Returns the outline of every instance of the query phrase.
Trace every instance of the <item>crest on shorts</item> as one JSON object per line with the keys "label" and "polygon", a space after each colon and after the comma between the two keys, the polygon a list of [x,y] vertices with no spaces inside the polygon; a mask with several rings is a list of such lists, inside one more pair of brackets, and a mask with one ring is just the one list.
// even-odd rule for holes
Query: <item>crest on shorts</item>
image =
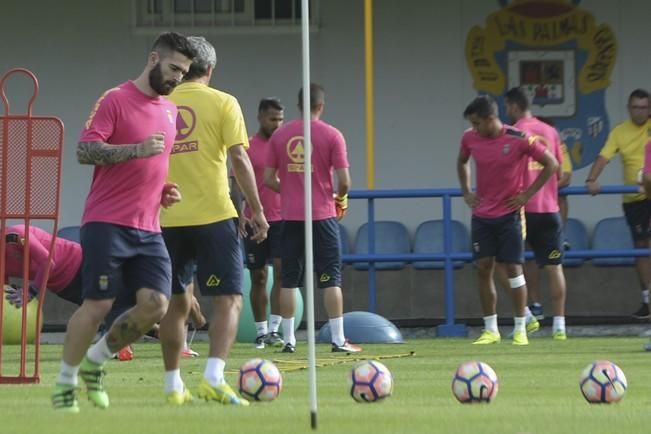
{"label": "crest on shorts", "polygon": [[109,283],[109,279],[107,275],[100,275],[98,281],[99,288],[101,291],[105,291],[108,289]]}

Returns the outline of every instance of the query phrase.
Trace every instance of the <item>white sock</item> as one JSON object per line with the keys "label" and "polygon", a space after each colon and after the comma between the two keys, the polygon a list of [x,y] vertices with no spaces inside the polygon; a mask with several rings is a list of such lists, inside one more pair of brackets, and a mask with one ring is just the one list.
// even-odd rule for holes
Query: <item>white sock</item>
{"label": "white sock", "polygon": [[533,319],[535,318],[532,314],[528,306],[525,306],[525,313],[526,323],[528,323]]}
{"label": "white sock", "polygon": [[207,360],[206,367],[204,373],[204,377],[208,382],[211,386],[216,387],[224,382],[224,375],[225,361],[219,358],[213,357],[209,357]]}
{"label": "white sock", "polygon": [[266,319],[265,321],[255,322],[256,334],[256,336],[262,336],[267,334],[268,332],[267,323]]}
{"label": "white sock", "polygon": [[649,304],[649,298],[650,300],[649,294],[649,290],[647,289],[642,291],[642,303],[647,304]]}
{"label": "white sock", "polygon": [[107,334],[106,334],[100,338],[100,340],[90,347],[86,355],[89,360],[95,363],[100,365],[104,363],[108,360],[113,358],[114,354],[109,349],[107,345]]}
{"label": "white sock", "polygon": [[288,343],[294,346],[296,345],[296,339],[294,333],[294,317],[290,318],[282,318],[282,329],[285,343]]}
{"label": "white sock", "polygon": [[499,331],[497,323],[497,314],[493,314],[495,315],[491,315],[483,317],[484,322],[485,326],[484,329],[488,331],[490,331],[497,334],[500,332]]}
{"label": "white sock", "polygon": [[168,394],[172,392],[182,393],[184,389],[184,384],[181,377],[180,373],[180,369],[176,369],[174,370],[166,371],[164,376],[165,388],[165,393]]}
{"label": "white sock", "polygon": [[565,331],[565,317],[563,316],[554,316],[553,319],[553,332],[560,331]]}
{"label": "white sock", "polygon": [[71,366],[62,360],[60,367],[60,371],[56,383],[66,385],[77,386],[78,382],[78,377],[79,365],[75,366]]}
{"label": "white sock", "polygon": [[514,333],[519,332],[525,332],[526,328],[525,330],[526,318],[524,317],[514,317]]}
{"label": "white sock", "polygon": [[338,317],[336,318],[330,318],[329,322],[331,330],[331,341],[338,346],[344,345],[345,341],[344,326],[343,321],[343,317]]}
{"label": "white sock", "polygon": [[272,332],[278,332],[282,320],[282,316],[273,314],[270,315],[269,326],[269,330]]}

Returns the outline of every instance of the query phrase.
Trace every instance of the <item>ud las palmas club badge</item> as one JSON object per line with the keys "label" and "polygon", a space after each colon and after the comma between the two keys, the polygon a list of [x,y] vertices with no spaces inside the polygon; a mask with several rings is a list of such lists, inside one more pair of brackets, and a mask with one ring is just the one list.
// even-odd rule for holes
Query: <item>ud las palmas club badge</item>
{"label": "ud las palmas club badge", "polygon": [[607,24],[597,24],[592,13],[579,7],[580,0],[500,0],[501,9],[487,16],[485,28],[475,26],[468,32],[465,48],[466,61],[472,76],[474,88],[479,92],[494,96],[500,107],[500,113],[504,113],[504,92],[513,87],[520,86],[530,95],[534,115],[548,118],[559,131],[563,142],[568,147],[574,170],[592,164],[605,142],[610,128],[605,106],[605,89],[609,86],[611,73],[616,60],[617,50],[615,35]]}

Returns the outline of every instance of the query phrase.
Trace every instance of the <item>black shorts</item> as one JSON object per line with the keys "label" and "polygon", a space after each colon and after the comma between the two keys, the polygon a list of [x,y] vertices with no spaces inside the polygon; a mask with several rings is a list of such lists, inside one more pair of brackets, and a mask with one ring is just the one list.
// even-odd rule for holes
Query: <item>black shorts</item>
{"label": "black shorts", "polygon": [[[81,305],[83,301],[82,278],[81,267],[71,283],[61,291],[54,294],[58,297],[77,305]],[[135,294],[126,294],[122,291],[120,291],[113,305],[112,311],[117,309],[121,313],[135,305],[136,299]],[[122,306],[119,309],[118,306]]]}
{"label": "black shorts", "polygon": [[172,294],[181,294],[185,292],[185,287],[192,282],[196,264],[196,274],[199,288],[202,295],[206,296],[242,294],[242,284],[243,264],[238,231],[237,219],[230,219],[204,225],[163,228],[163,236],[168,249],[172,264]]}
{"label": "black shorts", "polygon": [[74,304],[81,305],[83,300],[82,293],[82,273],[80,268],[71,282],[61,291],[55,294],[59,297]]}
{"label": "black shorts", "polygon": [[479,259],[485,257],[495,257],[498,262],[505,263],[514,263],[522,264],[524,261],[524,243],[523,241],[525,232],[522,220],[522,212],[518,211],[507,215],[495,218],[486,218],[478,217],[473,215],[471,225],[474,259]]}
{"label": "black shorts", "polygon": [[[339,241],[339,227],[335,218],[313,222],[313,241],[314,265],[318,288],[341,287],[341,249]],[[283,241],[282,250],[282,287],[287,288],[303,287],[305,267],[305,250],[304,221],[284,221],[282,236]]]}
{"label": "black shorts", "polygon": [[135,293],[142,288],[154,289],[169,298],[171,289],[171,272],[170,259],[161,234],[103,222],[90,222],[81,227],[81,243],[83,252],[82,277],[83,299],[116,299],[118,295],[135,300]]}
{"label": "black shorts", "polygon": [[527,236],[526,240],[533,250],[536,262],[540,266],[561,264],[563,257],[563,250],[562,246],[563,238],[561,218],[559,212],[553,213],[526,213]]}
{"label": "black shorts", "polygon": [[263,242],[259,243],[250,239],[251,231],[249,227],[249,235],[243,240],[245,251],[245,259],[246,265],[249,270],[254,270],[263,268],[269,263],[271,259],[280,258],[282,254],[281,250],[282,240],[282,227],[283,223],[281,221],[271,222],[266,238]]}
{"label": "black shorts", "polygon": [[650,235],[651,204],[651,200],[646,199],[644,200],[636,201],[627,203],[623,203],[623,210],[634,241],[644,241],[649,239]]}

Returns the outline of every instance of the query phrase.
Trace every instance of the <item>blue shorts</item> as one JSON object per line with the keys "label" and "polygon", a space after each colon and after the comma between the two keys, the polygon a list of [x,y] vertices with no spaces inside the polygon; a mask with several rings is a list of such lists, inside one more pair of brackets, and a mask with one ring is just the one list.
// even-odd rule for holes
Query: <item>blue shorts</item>
{"label": "blue shorts", "polygon": [[241,253],[237,221],[232,219],[198,226],[173,227],[163,228],[163,235],[172,263],[172,294],[181,294],[185,292],[185,287],[192,282],[196,264],[196,275],[201,294],[205,296],[242,294],[242,286],[243,264]]}
{"label": "blue shorts", "polygon": [[507,215],[495,218],[486,218],[478,217],[473,215],[471,225],[474,258],[479,259],[486,257],[495,257],[497,261],[502,263],[521,264],[524,262],[524,234],[522,218],[522,213],[518,211]]}
{"label": "blue shorts", "polygon": [[[313,240],[314,266],[317,278],[317,288],[341,287],[341,249],[339,241],[339,227],[335,218],[313,222]],[[305,267],[305,252],[304,221],[285,221],[282,234],[283,243],[282,248],[282,287],[287,288],[303,287]]]}
{"label": "blue shorts", "polygon": [[61,298],[77,305],[81,305],[83,301],[82,288],[82,272],[80,268],[73,279],[64,289],[57,293],[56,292],[57,297]]}
{"label": "blue shorts", "polygon": [[246,265],[249,270],[252,270],[264,268],[271,259],[277,258],[281,258],[282,232],[282,224],[281,220],[276,222],[271,222],[266,238],[263,242],[259,243],[251,240],[250,235],[244,239],[245,257]]}
{"label": "blue shorts", "polygon": [[646,199],[627,203],[623,203],[623,210],[630,229],[632,238],[636,242],[649,240],[651,230],[650,226],[651,214],[651,200]]}
{"label": "blue shorts", "polygon": [[169,298],[171,289],[171,271],[170,260],[161,234],[103,222],[90,222],[82,226],[80,234],[83,253],[82,276],[83,299],[116,299],[119,294],[121,299],[135,301],[135,293],[143,287],[160,292]]}
{"label": "blue shorts", "polygon": [[539,266],[552,265],[558,265],[562,263],[563,255],[563,250],[562,246],[563,238],[561,218],[558,212],[552,213],[525,213],[527,229],[527,235],[526,239],[527,243],[533,250],[536,262]]}

